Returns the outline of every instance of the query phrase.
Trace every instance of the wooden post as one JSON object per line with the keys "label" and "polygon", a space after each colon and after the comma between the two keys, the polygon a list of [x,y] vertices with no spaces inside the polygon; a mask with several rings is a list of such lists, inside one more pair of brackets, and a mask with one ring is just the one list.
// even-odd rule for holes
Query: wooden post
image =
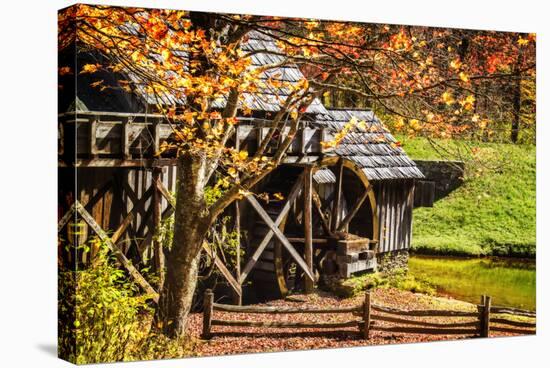
{"label": "wooden post", "polygon": [[94,117],[90,122],[90,133],[89,131],[90,139],[89,143],[90,145],[89,149],[90,153],[90,157],[93,159],[96,158],[98,153],[97,142],[97,123],[99,118],[98,117]]}
{"label": "wooden post", "polygon": [[336,231],[338,227],[341,208],[342,196],[342,186],[343,178],[344,164],[342,158],[338,163],[337,182],[335,188],[335,198],[333,203],[331,219],[331,230]]}
{"label": "wooden post", "polygon": [[158,290],[161,291],[164,283],[164,272],[165,264],[164,255],[161,238],[160,237],[162,208],[161,207],[162,193],[160,193],[159,186],[161,179],[162,168],[156,167],[153,170],[153,244],[155,268],[159,276]]}
{"label": "wooden post", "polygon": [[121,139],[121,144],[122,156],[124,160],[126,160],[130,158],[130,154],[129,133],[129,127],[128,125],[129,121],[126,117],[122,122]]}
{"label": "wooden post", "polygon": [[483,311],[484,317],[483,315],[483,319],[484,327],[482,333],[482,337],[489,337],[490,329],[490,315],[491,301],[491,297],[489,296],[485,296]]}
{"label": "wooden post", "polygon": [[202,339],[209,339],[212,337],[211,330],[211,325],[213,310],[213,301],[214,295],[211,289],[207,289],[204,294],[203,307],[203,326]]}
{"label": "wooden post", "polygon": [[[241,260],[241,251],[240,247],[241,245],[240,222],[240,205],[237,199],[235,202],[235,230],[237,233],[237,238],[236,259],[235,272],[236,276],[236,280],[240,280],[241,270],[240,264]],[[240,295],[235,291],[233,295],[234,299],[234,303],[238,305],[242,305],[242,290]],[[241,291],[242,289],[242,283],[241,285]]]}
{"label": "wooden post", "polygon": [[[307,166],[305,169],[304,182],[304,219],[303,217],[304,225],[304,239],[305,245],[304,250],[306,263],[312,273],[313,273],[313,245],[312,222],[312,175],[313,171],[311,166]],[[305,278],[305,293],[312,293],[314,288],[314,281],[308,278]]]}
{"label": "wooden post", "polygon": [[[239,200],[235,200],[235,230],[237,233],[236,263],[235,268],[236,280],[240,280],[241,274],[241,238],[240,215],[240,204]],[[242,305],[242,282],[238,281],[241,291],[241,293],[234,292],[233,297],[234,303],[238,305]],[[235,130],[235,149],[238,153],[240,151],[239,130],[238,124]],[[237,179],[239,179],[239,175],[237,173]]]}
{"label": "wooden post", "polygon": [[478,307],[478,311],[479,331],[479,336],[481,337],[483,336],[484,326],[484,321],[483,323],[484,317],[484,311],[485,299],[485,295],[481,295],[480,302],[480,304],[476,307]]}
{"label": "wooden post", "polygon": [[153,139],[152,150],[152,154],[153,156],[160,152],[160,122],[159,120],[155,120],[152,127],[153,131],[152,133]]}
{"label": "wooden post", "polygon": [[364,339],[369,339],[370,322],[371,302],[370,291],[367,290],[365,294],[365,300],[363,306],[363,320],[364,318],[363,335]]}

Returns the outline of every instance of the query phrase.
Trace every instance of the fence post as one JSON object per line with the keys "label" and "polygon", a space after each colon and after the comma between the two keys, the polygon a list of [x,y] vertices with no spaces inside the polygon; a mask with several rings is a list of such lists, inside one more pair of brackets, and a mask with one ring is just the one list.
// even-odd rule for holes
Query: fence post
{"label": "fence post", "polygon": [[485,296],[483,311],[484,315],[483,320],[484,324],[482,333],[482,337],[489,337],[490,329],[490,317],[491,301],[491,297],[489,296]]}
{"label": "fence post", "polygon": [[367,290],[365,294],[365,300],[363,306],[363,318],[364,322],[363,331],[363,335],[364,339],[369,339],[370,320],[371,304],[370,291]]}
{"label": "fence post", "polygon": [[481,337],[483,336],[484,326],[484,315],[485,295],[481,295],[480,304],[477,306],[478,310],[479,330],[479,336]]}
{"label": "fence post", "polygon": [[211,330],[211,324],[213,309],[213,299],[214,295],[211,289],[207,289],[204,294],[203,307],[203,330],[202,335],[203,339],[209,339],[212,337]]}

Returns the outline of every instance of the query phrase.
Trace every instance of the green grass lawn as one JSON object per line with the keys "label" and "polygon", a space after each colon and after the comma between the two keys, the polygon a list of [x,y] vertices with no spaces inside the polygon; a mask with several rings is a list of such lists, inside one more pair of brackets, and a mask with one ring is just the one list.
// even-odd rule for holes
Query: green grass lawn
{"label": "green grass lawn", "polygon": [[[519,145],[488,143],[469,143],[467,148],[461,144],[463,154],[474,149],[478,159],[474,161],[467,161],[465,180],[464,185],[434,204],[434,208],[419,208],[414,210],[413,237],[412,247],[417,253],[455,255],[495,255],[529,257],[534,257],[536,252],[536,150],[534,145]],[[424,138],[409,139],[400,137],[403,147],[412,159],[440,159],[440,156]],[[453,140],[436,141],[445,149],[455,150]]]}

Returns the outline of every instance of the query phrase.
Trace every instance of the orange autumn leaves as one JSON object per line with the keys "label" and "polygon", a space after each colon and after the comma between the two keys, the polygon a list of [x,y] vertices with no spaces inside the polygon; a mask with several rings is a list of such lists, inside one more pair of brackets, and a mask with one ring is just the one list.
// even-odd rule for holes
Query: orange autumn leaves
{"label": "orange autumn leaves", "polygon": [[[290,81],[282,80],[281,75],[273,74],[267,79],[261,76],[263,72],[273,66],[252,67],[251,56],[240,47],[246,36],[231,38],[231,34],[220,35],[214,31],[193,27],[187,12],[166,10],[79,5],[60,15],[60,44],[66,45],[76,40],[86,48],[95,49],[105,56],[104,64],[88,63],[80,67],[79,74],[92,74],[102,71],[116,72],[119,77],[119,87],[127,91],[136,91],[145,94],[159,114],[163,114],[172,125],[176,139],[161,146],[159,153],[171,150],[178,154],[189,153],[202,155],[217,162],[224,174],[219,184],[226,187],[230,184],[239,182],[239,173],[254,175],[273,168],[272,160],[265,157],[248,157],[246,152],[227,147],[227,140],[233,135],[237,122],[236,109],[224,111],[229,98],[233,93],[237,100],[230,102],[240,107],[242,115],[251,115],[252,111],[245,101],[246,96],[254,93],[284,89],[294,98],[287,105],[285,96],[273,95],[288,111],[288,119],[293,122],[299,118],[298,108],[310,90],[306,80]],[[105,88],[102,80],[92,82],[92,87]],[[63,24],[68,28],[64,33]]]}
{"label": "orange autumn leaves", "polygon": [[[314,90],[327,99],[331,99],[331,89],[342,87],[358,92],[370,105],[394,117],[393,127],[409,134],[425,134],[448,137],[489,125],[489,116],[475,107],[481,97],[476,91],[483,78],[499,73],[513,73],[519,50],[526,53],[534,47],[535,35],[511,35],[492,32],[473,32],[423,27],[333,22],[323,20],[212,14],[218,22],[226,22],[226,27],[232,30],[221,37],[216,27],[195,27],[190,14],[184,11],[79,5],[60,16],[60,45],[66,45],[75,40],[102,53],[108,61],[103,65],[91,63],[83,65],[76,73],[92,74],[105,69],[127,77],[118,83],[125,91],[140,91],[148,96],[156,107],[173,125],[177,140],[163,146],[162,150],[203,154],[210,159],[218,160],[229,182],[234,183],[242,173],[252,174],[268,169],[267,160],[254,157],[239,158],[240,153],[227,148],[227,142],[238,123],[235,113],[223,113],[230,94],[235,93],[240,115],[251,117],[254,112],[246,102],[246,96],[269,93],[282,107],[288,94],[295,98],[286,108],[286,120],[295,121],[301,117],[300,103]],[[274,53],[273,64],[259,65],[252,63],[256,51],[242,48],[248,36],[233,37],[242,25],[273,38],[278,50],[266,50]],[[279,66],[296,63],[307,78],[290,81],[273,72],[266,78],[261,74],[274,68],[281,55],[286,56]],[[325,142],[326,148],[335,147],[358,122],[351,122],[330,142]],[[106,88],[101,81],[94,81],[96,88]],[[280,89],[288,92],[284,97],[277,94]]]}

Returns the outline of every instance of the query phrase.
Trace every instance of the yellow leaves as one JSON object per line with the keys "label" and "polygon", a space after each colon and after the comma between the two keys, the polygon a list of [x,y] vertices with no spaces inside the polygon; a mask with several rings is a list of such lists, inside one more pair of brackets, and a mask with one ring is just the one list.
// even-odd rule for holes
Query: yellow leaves
{"label": "yellow leaves", "polygon": [[464,109],[468,110],[472,110],[474,106],[475,100],[476,100],[474,95],[468,95],[466,98],[458,102]]}
{"label": "yellow leaves", "polygon": [[361,130],[366,131],[367,129],[367,123],[364,121],[359,121],[357,124],[357,128]]}
{"label": "yellow leaves", "polygon": [[405,124],[404,122],[404,118],[402,117],[398,117],[394,125],[394,127],[397,131],[401,131],[403,128]]}
{"label": "yellow leaves", "polygon": [[474,114],[471,119],[472,121],[472,122],[476,123],[478,122],[480,118],[478,114]]}
{"label": "yellow leaves", "polygon": [[239,195],[242,196],[247,196],[251,194],[252,193],[248,191],[243,189],[239,189],[238,192]]}
{"label": "yellow leaves", "polygon": [[306,78],[302,79],[298,82],[295,84],[295,88],[298,89],[307,90],[309,87],[309,82]]}
{"label": "yellow leaves", "polygon": [[296,120],[298,116],[298,112],[295,110],[294,110],[290,112],[290,116],[292,120]]}
{"label": "yellow leaves", "polygon": [[273,196],[275,199],[280,201],[284,199],[284,195],[283,197],[282,193],[278,192],[276,193],[274,193]]}
{"label": "yellow leaves", "polygon": [[185,113],[184,111],[183,117],[182,115],[184,121],[190,125],[194,123],[194,115],[195,117],[196,113],[190,111],[186,111]]}
{"label": "yellow leaves", "polygon": [[143,58],[143,56],[140,52],[136,50],[131,55],[131,57],[132,61],[137,62]]}
{"label": "yellow leaves", "polygon": [[238,156],[239,160],[243,161],[247,159],[248,157],[248,152],[246,151],[240,151],[238,154]]}
{"label": "yellow leaves", "polygon": [[469,80],[469,76],[464,72],[460,72],[459,75],[460,80],[464,82],[468,82]]}
{"label": "yellow leaves", "polygon": [[99,64],[85,64],[82,68],[80,72],[80,74],[90,73],[94,73],[98,71],[101,67],[101,65]]}
{"label": "yellow leaves", "polygon": [[162,56],[164,61],[169,61],[172,56],[172,55],[171,51],[165,48],[163,48],[161,52],[161,56]]}
{"label": "yellow leaves", "polygon": [[518,45],[520,46],[524,46],[528,44],[529,43],[529,39],[525,39],[521,37],[523,36],[519,36],[518,40],[517,41]]}
{"label": "yellow leaves", "polygon": [[409,121],[409,125],[412,130],[417,131],[421,130],[421,128],[422,128],[419,120],[417,119],[412,119]]}
{"label": "yellow leaves", "polygon": [[237,171],[234,167],[230,167],[227,171],[228,175],[230,175],[230,176],[235,178],[235,176],[236,178],[238,173]]}
{"label": "yellow leaves", "polygon": [[452,105],[454,103],[454,99],[452,93],[448,91],[446,91],[442,94],[441,98],[444,103],[448,106]]}
{"label": "yellow leaves", "polygon": [[319,22],[314,20],[311,20],[304,23],[305,27],[309,30],[311,30],[319,26]]}
{"label": "yellow leaves", "polygon": [[191,88],[193,85],[191,79],[187,78],[178,78],[176,82],[176,86],[179,88]]}
{"label": "yellow leaves", "polygon": [[450,66],[451,68],[456,70],[460,69],[460,68],[462,64],[460,60],[456,59],[450,62]]}
{"label": "yellow leaves", "polygon": [[90,84],[91,87],[96,88],[100,86],[104,83],[104,80],[99,80]]}
{"label": "yellow leaves", "polygon": [[349,122],[345,124],[343,128],[339,132],[335,134],[332,140],[328,141],[321,141],[321,145],[323,149],[327,149],[334,148],[339,144],[352,129],[357,126],[358,122],[359,123],[357,118],[356,117],[352,117]]}

